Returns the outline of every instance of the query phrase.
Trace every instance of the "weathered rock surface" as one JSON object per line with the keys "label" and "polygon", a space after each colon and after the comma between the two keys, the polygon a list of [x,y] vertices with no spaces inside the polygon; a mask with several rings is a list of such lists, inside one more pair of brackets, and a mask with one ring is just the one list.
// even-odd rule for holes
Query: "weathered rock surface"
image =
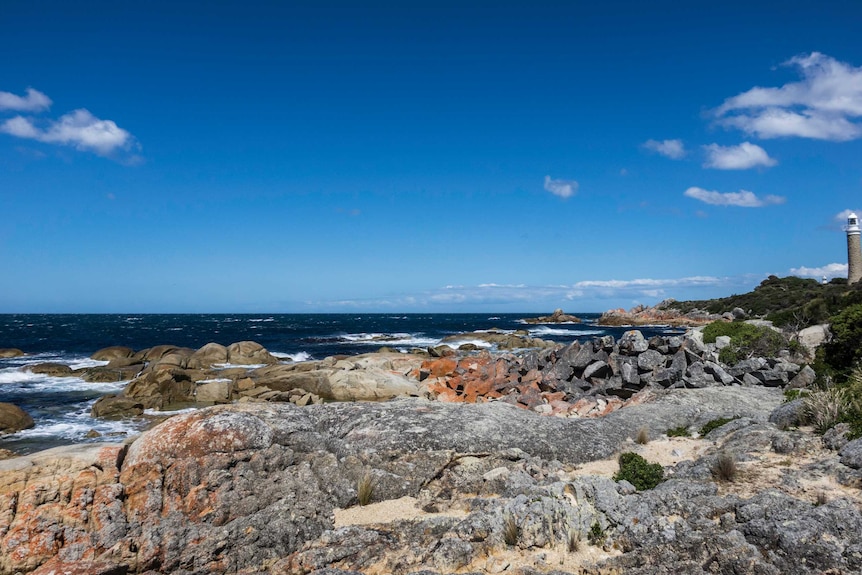
{"label": "weathered rock surface", "polygon": [[26,355],[22,350],[15,348],[0,348],[0,358],[11,358],[18,357]]}
{"label": "weathered rock surface", "polygon": [[[765,421],[782,397],[778,389],[716,387],[661,392],[654,401],[618,410],[601,419],[544,418],[498,401],[481,405],[455,405],[409,398],[383,403],[334,403],[300,408],[287,404],[218,406],[174,417],[144,434],[130,446],[73,448],[0,462],[0,573],[121,573],[176,574],[399,573],[508,572],[523,573],[789,573],[858,572],[862,567],[858,486],[862,473],[840,464],[836,453],[824,453],[819,440],[798,431],[784,432]],[[645,425],[656,438],[666,429],[730,415],[742,416],[710,439],[668,445],[668,451],[687,445],[694,455],[665,468],[670,479],[653,490],[637,492],[629,484],[579,469],[581,464],[625,450],[640,449],[629,439]],[[366,476],[373,482],[372,504],[385,506],[406,501],[410,512],[385,519],[371,507],[359,513],[361,521],[338,519],[357,502],[357,487]],[[716,484],[709,471],[718,451],[733,451],[742,469],[735,484]],[[847,496],[836,488],[821,506],[804,486],[806,479],[825,485],[827,475],[847,485]],[[771,463],[773,455],[805,461],[805,468]],[[589,552],[568,553],[565,548],[572,539]],[[516,525],[515,541],[506,542],[509,523]]]}
{"label": "weathered rock surface", "polygon": [[111,347],[102,348],[91,355],[91,359],[99,361],[111,361],[119,359],[131,358],[136,353],[131,348],[123,346],[109,346]]}
{"label": "weathered rock surface", "polygon": [[27,366],[25,370],[32,373],[44,375],[52,377],[67,377],[73,375],[73,370],[67,365],[56,363],[47,362]]}
{"label": "weathered rock surface", "polygon": [[2,402],[0,405],[0,434],[9,433],[13,433],[25,429],[34,427],[34,419],[22,409],[16,405],[9,403]]}

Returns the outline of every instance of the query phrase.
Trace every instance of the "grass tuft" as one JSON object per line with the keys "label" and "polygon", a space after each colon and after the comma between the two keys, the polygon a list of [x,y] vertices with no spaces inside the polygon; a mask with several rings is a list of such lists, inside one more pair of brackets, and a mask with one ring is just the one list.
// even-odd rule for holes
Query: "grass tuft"
{"label": "grass tuft", "polygon": [[669,437],[690,437],[691,435],[687,426],[682,425],[677,427],[667,430],[666,435]]}
{"label": "grass tuft", "polygon": [[637,432],[635,439],[636,444],[645,445],[650,441],[649,433],[649,429],[645,426],[640,428]]}
{"label": "grass tuft", "polygon": [[510,513],[506,513],[503,519],[503,539],[507,546],[514,546],[518,543],[520,536],[520,527],[514,515]]}
{"label": "grass tuft", "polygon": [[711,471],[714,477],[722,481],[731,482],[735,481],[738,473],[738,469],[735,456],[731,453],[727,452],[721,452],[712,466]]}
{"label": "grass tuft", "polygon": [[568,533],[567,542],[567,548],[568,552],[572,553],[576,553],[580,550],[580,546],[581,540],[579,531],[576,529],[570,529]]}
{"label": "grass tuft", "polygon": [[370,503],[375,489],[375,481],[373,476],[370,472],[366,472],[359,480],[357,486],[357,494],[359,505],[364,506]]}

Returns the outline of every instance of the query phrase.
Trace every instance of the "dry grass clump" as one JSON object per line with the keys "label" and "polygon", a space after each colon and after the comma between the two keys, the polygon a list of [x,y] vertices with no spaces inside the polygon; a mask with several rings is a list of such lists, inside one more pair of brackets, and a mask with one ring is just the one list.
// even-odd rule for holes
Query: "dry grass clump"
{"label": "dry grass clump", "polygon": [[829,500],[827,494],[823,491],[818,491],[816,495],[815,502],[815,506],[819,506],[827,504]]}
{"label": "dry grass clump", "polygon": [[649,434],[649,429],[645,426],[640,428],[637,432],[635,439],[636,444],[645,445],[650,441]]}
{"label": "dry grass clump", "polygon": [[507,512],[503,519],[503,539],[507,546],[513,546],[517,544],[520,536],[520,528],[514,515]]}
{"label": "dry grass clump", "polygon": [[581,539],[580,538],[580,532],[576,529],[571,529],[568,531],[567,542],[567,548],[568,552],[573,553],[578,552],[580,548]]}
{"label": "dry grass clump", "polygon": [[357,497],[360,506],[364,506],[370,503],[372,498],[375,487],[375,482],[371,472],[367,472],[358,480],[357,487]]}
{"label": "dry grass clump", "polygon": [[806,420],[810,422],[818,433],[823,433],[838,423],[840,419],[851,408],[851,400],[846,389],[833,387],[828,389],[814,392],[803,399],[803,412]]}
{"label": "dry grass clump", "polygon": [[738,469],[736,459],[732,453],[726,452],[721,452],[711,467],[711,471],[714,477],[722,481],[731,482],[735,481],[738,473]]}

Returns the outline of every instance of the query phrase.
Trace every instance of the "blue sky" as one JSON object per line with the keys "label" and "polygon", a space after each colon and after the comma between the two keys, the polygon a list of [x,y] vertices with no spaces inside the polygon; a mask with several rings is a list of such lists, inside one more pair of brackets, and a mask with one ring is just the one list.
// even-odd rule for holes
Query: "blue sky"
{"label": "blue sky", "polygon": [[714,297],[747,291],[768,275],[846,275],[846,247],[841,225],[847,210],[862,210],[862,3],[855,1],[793,2],[289,2],[77,2],[4,0],[0,16],[0,275],[0,312],[191,312],[550,311],[598,311],[663,300]]}

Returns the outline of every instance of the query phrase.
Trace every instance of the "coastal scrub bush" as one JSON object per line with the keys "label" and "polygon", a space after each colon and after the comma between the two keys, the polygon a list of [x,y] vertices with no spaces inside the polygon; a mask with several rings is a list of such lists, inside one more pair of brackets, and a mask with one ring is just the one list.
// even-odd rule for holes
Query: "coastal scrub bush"
{"label": "coastal scrub bush", "polygon": [[597,545],[603,540],[605,535],[603,530],[598,522],[594,522],[588,533],[588,541],[593,545]]}
{"label": "coastal scrub bush", "polygon": [[722,426],[731,421],[739,418],[737,417],[733,417],[729,418],[718,418],[710,421],[705,424],[701,429],[699,433],[701,437],[705,436],[710,432],[717,428]]}
{"label": "coastal scrub bush", "polygon": [[824,361],[836,371],[845,373],[862,359],[862,313],[862,304],[856,304],[848,307],[830,319],[830,330],[832,334],[832,340],[823,345]]}
{"label": "coastal scrub bush", "polygon": [[788,340],[779,332],[764,326],[758,326],[743,322],[731,322],[717,321],[705,326],[703,333],[705,343],[715,343],[717,336],[730,336],[731,344],[720,351],[719,360],[728,365],[732,365],[743,359],[753,356],[763,356],[768,357],[777,355],[779,351],[790,348]]}
{"label": "coastal scrub bush", "polygon": [[677,427],[667,430],[666,435],[669,437],[690,437],[691,435],[687,426],[682,425]]}
{"label": "coastal scrub bush", "polygon": [[660,483],[663,479],[663,469],[661,465],[657,463],[649,463],[641,456],[635,453],[627,452],[620,455],[619,460],[620,469],[613,477],[615,481],[625,480],[632,484],[639,491],[651,489]]}

